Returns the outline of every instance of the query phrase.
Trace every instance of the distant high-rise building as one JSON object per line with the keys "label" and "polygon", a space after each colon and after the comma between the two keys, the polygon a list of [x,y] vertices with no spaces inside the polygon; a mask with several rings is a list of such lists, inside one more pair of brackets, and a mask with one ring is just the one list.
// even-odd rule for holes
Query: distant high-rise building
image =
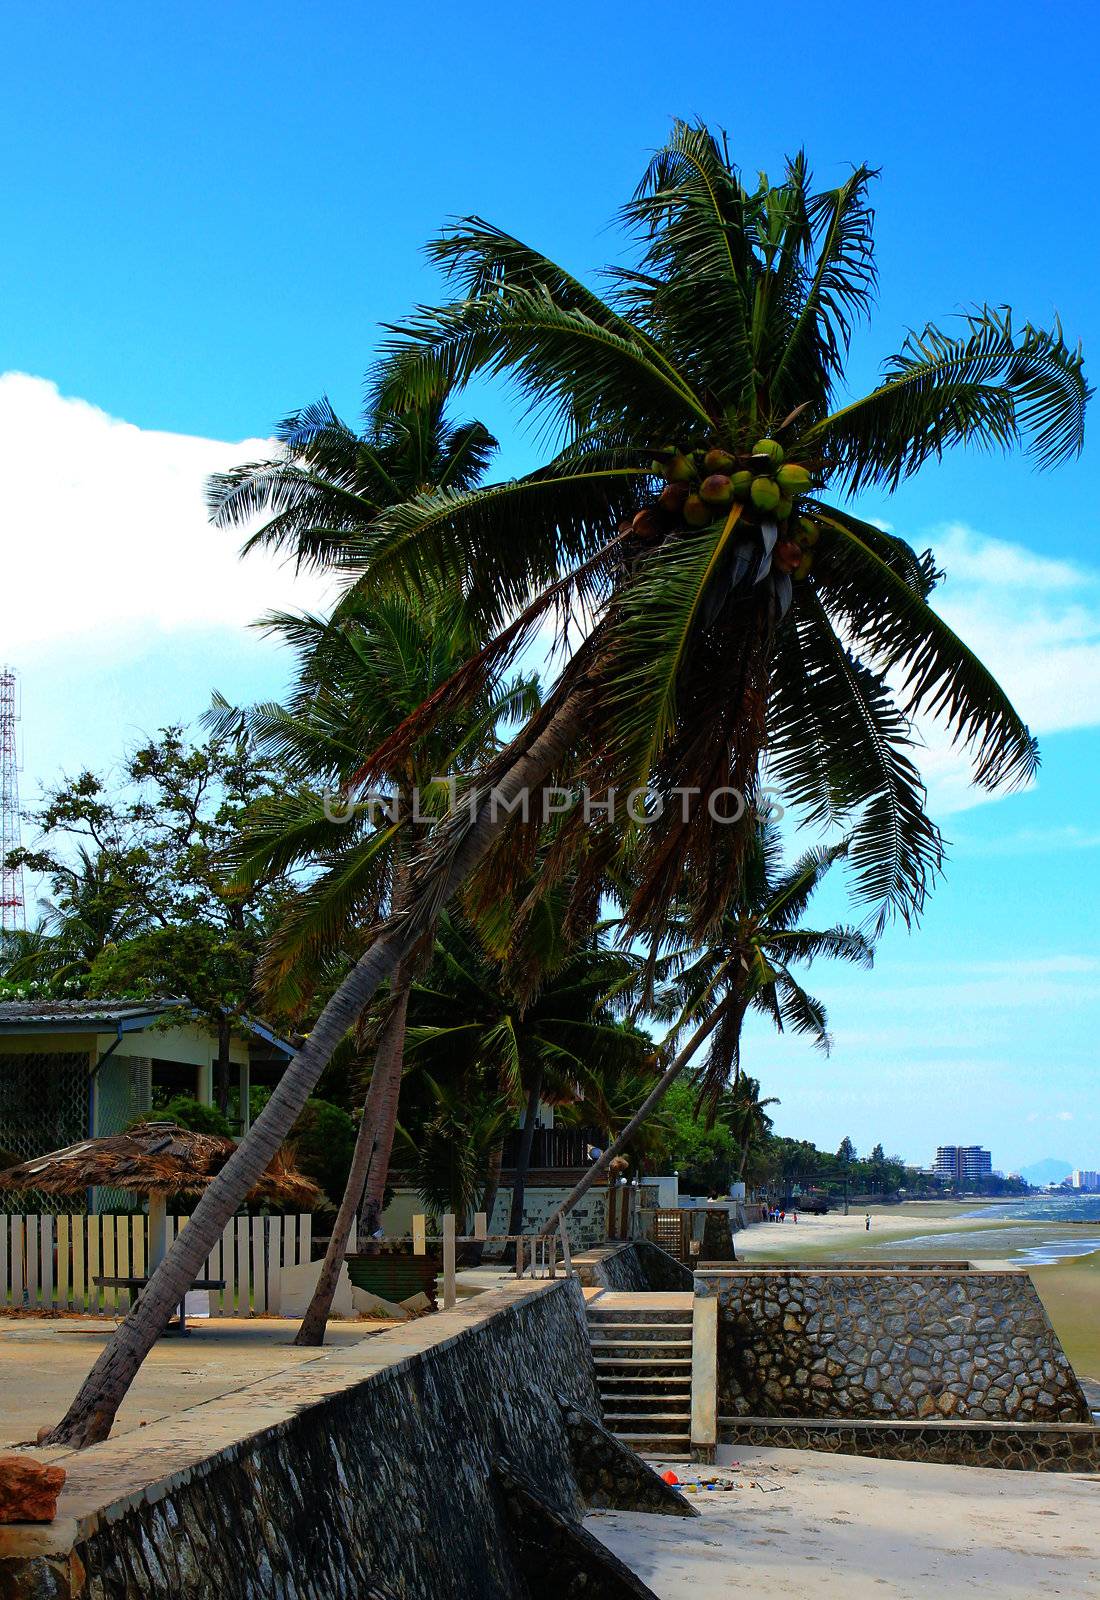
{"label": "distant high-rise building", "polygon": [[1070,1184],[1073,1189],[1085,1192],[1100,1192],[1100,1172],[1087,1169],[1077,1169],[1071,1175]]}
{"label": "distant high-rise building", "polygon": [[989,1151],[979,1146],[940,1146],[937,1150],[933,1171],[937,1177],[961,1187],[977,1184],[992,1174],[992,1157]]}

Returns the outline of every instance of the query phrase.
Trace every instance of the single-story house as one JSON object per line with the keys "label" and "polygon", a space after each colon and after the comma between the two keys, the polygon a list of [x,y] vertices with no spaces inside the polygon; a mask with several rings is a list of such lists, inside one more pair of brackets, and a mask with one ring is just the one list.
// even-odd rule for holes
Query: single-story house
{"label": "single-story house", "polygon": [[[218,1053],[217,1030],[183,1000],[166,997],[146,1000],[0,1001],[0,1151],[26,1159],[89,1137],[121,1132],[143,1112],[153,1112],[176,1096],[185,1095],[213,1105],[215,1065]],[[230,1049],[237,1131],[245,1132],[249,1123],[249,1092],[251,1085],[273,1087],[295,1049],[252,1018],[234,1018]]]}

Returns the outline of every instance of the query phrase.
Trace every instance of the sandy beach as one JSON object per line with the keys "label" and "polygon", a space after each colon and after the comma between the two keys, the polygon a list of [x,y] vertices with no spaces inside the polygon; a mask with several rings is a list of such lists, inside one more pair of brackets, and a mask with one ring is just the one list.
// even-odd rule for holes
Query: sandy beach
{"label": "sandy beach", "polygon": [[863,1459],[812,1452],[721,1448],[717,1468],[679,1469],[684,1479],[717,1478],[736,1485],[728,1491],[703,1491],[691,1496],[703,1515],[692,1521],[610,1512],[591,1515],[585,1524],[665,1600],[722,1600],[734,1593],[769,1599],[802,1594],[831,1600],[919,1600],[925,1597],[996,1596],[1001,1600],[1024,1600],[1037,1594],[1076,1598],[1100,1593],[1100,1483],[1096,1479]]}

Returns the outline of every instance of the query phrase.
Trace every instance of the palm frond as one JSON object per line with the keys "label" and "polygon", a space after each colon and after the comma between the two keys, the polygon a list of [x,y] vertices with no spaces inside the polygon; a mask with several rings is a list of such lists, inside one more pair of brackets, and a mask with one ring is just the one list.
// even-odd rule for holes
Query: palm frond
{"label": "palm frond", "polygon": [[965,317],[965,333],[953,338],[931,323],[908,337],[900,352],[887,362],[883,383],[872,392],[807,429],[803,444],[826,454],[832,476],[852,491],[878,483],[891,487],[954,444],[1003,449],[1022,444],[1047,468],[1083,449],[1085,409],[1091,391],[1084,378],[1082,353],[1067,346],[1058,322],[1048,331],[1027,323],[1017,334],[1009,307],[982,307]]}

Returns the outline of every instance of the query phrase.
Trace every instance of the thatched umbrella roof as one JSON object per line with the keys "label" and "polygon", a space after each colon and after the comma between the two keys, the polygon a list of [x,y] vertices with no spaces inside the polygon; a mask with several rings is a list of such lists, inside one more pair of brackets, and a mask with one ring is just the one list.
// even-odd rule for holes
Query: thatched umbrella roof
{"label": "thatched umbrella roof", "polygon": [[[190,1130],[170,1122],[144,1122],[121,1134],[92,1138],[0,1171],[0,1189],[11,1191],[32,1190],[56,1194],[74,1194],[99,1185],[121,1188],[143,1197],[199,1193],[211,1183],[237,1146],[229,1137]],[[321,1189],[295,1167],[289,1156],[279,1150],[248,1197],[249,1202],[293,1205],[308,1211],[324,1199]]]}

